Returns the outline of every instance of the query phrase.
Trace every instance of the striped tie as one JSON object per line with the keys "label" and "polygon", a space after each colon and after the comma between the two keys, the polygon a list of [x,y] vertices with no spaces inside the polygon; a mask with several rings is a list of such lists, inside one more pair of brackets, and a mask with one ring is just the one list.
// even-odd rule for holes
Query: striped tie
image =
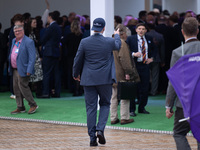
{"label": "striped tie", "polygon": [[142,38],[142,49],[143,61],[144,65],[146,62],[146,51],[145,42],[142,36],[141,40]]}

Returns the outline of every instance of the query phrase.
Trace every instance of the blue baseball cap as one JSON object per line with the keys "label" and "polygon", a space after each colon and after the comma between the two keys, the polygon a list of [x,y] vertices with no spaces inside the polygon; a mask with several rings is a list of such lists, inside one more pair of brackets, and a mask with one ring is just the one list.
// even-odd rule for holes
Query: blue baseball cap
{"label": "blue baseball cap", "polygon": [[101,30],[102,32],[102,30],[105,26],[105,20],[102,18],[97,18],[93,21],[93,25],[92,30],[100,32]]}

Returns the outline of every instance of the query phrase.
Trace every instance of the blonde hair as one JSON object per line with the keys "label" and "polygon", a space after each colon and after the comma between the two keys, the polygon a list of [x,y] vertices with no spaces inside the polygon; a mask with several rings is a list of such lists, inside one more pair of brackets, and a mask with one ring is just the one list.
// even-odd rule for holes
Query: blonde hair
{"label": "blonde hair", "polygon": [[81,34],[82,34],[80,23],[80,21],[76,20],[74,20],[71,24],[71,28],[70,28],[72,33],[76,33],[74,34],[78,36]]}

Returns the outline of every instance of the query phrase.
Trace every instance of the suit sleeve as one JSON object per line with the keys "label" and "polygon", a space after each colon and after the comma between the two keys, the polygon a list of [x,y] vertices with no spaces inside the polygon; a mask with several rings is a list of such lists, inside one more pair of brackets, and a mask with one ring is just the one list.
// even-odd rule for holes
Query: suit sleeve
{"label": "suit sleeve", "polygon": [[[175,91],[170,81],[169,80],[168,85],[166,97],[166,106],[169,107],[173,107],[177,96]],[[177,60],[176,57],[177,59],[175,51],[173,51],[171,59],[170,68],[173,67]]]}
{"label": "suit sleeve", "polygon": [[29,60],[28,62],[27,73],[29,73],[33,74],[34,70],[35,61],[36,57],[36,52],[35,48],[34,41],[31,40],[31,42],[27,44],[27,48],[28,52]]}
{"label": "suit sleeve", "polygon": [[119,35],[117,34],[115,34],[115,42],[113,50],[119,50],[121,47],[121,40]]}
{"label": "suit sleeve", "polygon": [[119,59],[123,69],[125,72],[125,74],[132,74],[133,72],[131,59],[129,47],[128,47],[127,43],[126,43],[122,41],[122,45],[120,50],[119,53]]}
{"label": "suit sleeve", "polygon": [[148,35],[148,39],[147,40],[149,48],[148,49],[148,58],[153,58],[151,57],[155,58],[155,50],[156,52],[155,46],[153,40],[153,38],[149,36]]}
{"label": "suit sleeve", "polygon": [[45,44],[49,39],[51,36],[50,37],[52,30],[51,32],[51,28],[49,26],[44,33],[44,34],[41,38],[41,44],[44,45],[45,45]]}
{"label": "suit sleeve", "polygon": [[165,44],[163,36],[160,37],[162,37],[161,40],[160,54],[161,62],[165,62]]}
{"label": "suit sleeve", "polygon": [[80,75],[84,62],[84,52],[83,45],[83,41],[81,41],[79,46],[78,50],[74,59],[73,69],[73,73],[72,76],[74,77],[78,77],[78,75]]}

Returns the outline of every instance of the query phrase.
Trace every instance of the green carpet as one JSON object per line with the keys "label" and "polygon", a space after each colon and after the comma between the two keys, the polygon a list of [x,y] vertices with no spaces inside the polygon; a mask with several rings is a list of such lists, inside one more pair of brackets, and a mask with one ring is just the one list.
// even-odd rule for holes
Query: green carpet
{"label": "green carpet", "polygon": [[[10,99],[10,93],[6,92],[3,93],[0,93],[0,99],[1,103],[0,116],[3,117],[10,117],[23,118],[43,120],[60,121],[79,123],[86,123],[86,113],[84,97],[83,96],[79,97],[72,97],[71,94],[67,93],[66,92],[62,93],[61,98],[41,99],[34,98],[37,103],[39,107],[36,113],[30,115],[26,113],[11,115],[10,112],[16,109],[16,101],[12,99]],[[122,125],[118,124],[112,126],[119,127],[124,127],[144,129],[155,130],[168,131],[172,131],[173,123],[173,118],[169,119],[168,120],[165,116],[165,95],[160,95],[156,96],[150,96],[149,99],[148,104],[146,108],[150,113],[151,114],[138,114],[136,110],[137,115],[136,117],[132,117],[130,118],[134,118],[135,122],[126,125]],[[27,111],[29,110],[29,107],[26,100],[25,102],[25,106]],[[110,117],[106,125],[111,126],[110,121]],[[118,107],[118,115],[120,111]]]}

